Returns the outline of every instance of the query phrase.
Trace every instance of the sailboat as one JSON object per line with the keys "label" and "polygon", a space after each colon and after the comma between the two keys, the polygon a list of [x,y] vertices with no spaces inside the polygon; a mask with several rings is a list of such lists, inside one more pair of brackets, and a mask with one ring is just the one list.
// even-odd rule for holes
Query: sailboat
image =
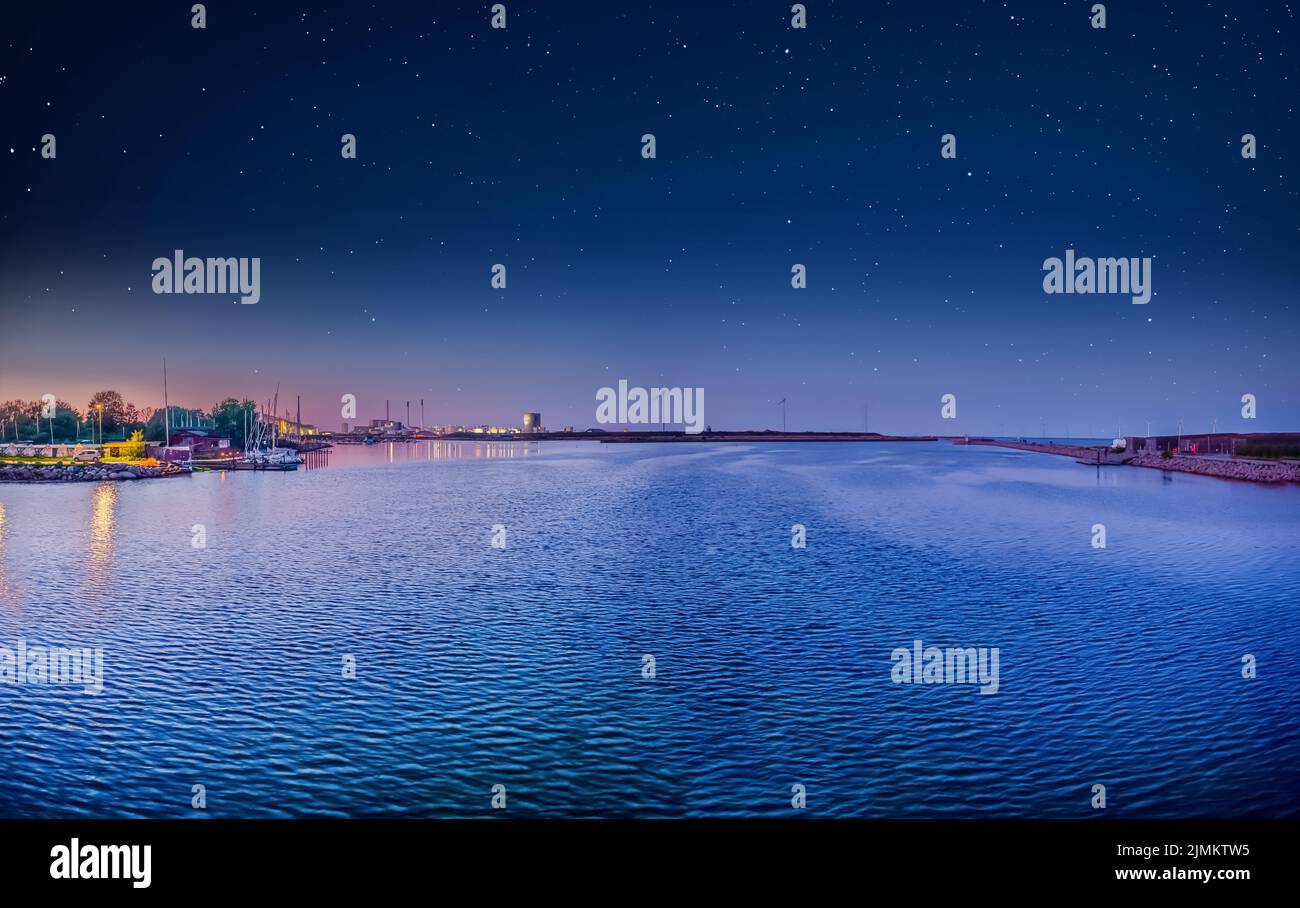
{"label": "sailboat", "polygon": [[269,408],[269,417],[264,420],[261,413],[254,421],[252,437],[244,455],[243,462],[256,469],[296,470],[304,461],[296,450],[277,446],[276,427],[274,416],[276,404],[278,404],[278,384],[275,397]]}

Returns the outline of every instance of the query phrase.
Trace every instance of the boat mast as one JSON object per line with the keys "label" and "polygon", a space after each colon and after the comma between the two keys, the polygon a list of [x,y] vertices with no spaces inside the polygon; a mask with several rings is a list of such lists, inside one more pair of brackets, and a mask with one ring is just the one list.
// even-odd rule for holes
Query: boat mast
{"label": "boat mast", "polygon": [[167,374],[165,358],[164,356],[163,361],[164,395],[165,407],[165,447],[170,448],[170,412],[167,388]]}

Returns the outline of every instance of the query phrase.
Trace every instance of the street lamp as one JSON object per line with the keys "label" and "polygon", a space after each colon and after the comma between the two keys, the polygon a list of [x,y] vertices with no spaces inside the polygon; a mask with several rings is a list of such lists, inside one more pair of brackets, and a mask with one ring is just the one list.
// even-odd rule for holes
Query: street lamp
{"label": "street lamp", "polygon": [[103,444],[103,437],[102,420],[103,406],[102,403],[97,405],[98,419],[99,442],[102,447]]}

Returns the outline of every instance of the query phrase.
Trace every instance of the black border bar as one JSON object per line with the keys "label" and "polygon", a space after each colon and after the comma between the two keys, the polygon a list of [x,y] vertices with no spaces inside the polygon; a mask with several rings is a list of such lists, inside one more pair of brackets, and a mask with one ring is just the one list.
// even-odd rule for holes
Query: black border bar
{"label": "black border bar", "polygon": [[[1300,820],[817,820],[553,820],[498,818],[478,820],[0,820],[0,880],[8,893],[33,890],[84,894],[116,892],[125,897],[244,894],[327,895],[393,893],[428,887],[436,894],[469,885],[467,894],[628,893],[678,897],[698,891],[796,895],[848,886],[870,893],[884,889],[944,900],[1023,892],[1108,890],[1231,898],[1253,885],[1294,887],[1300,872],[1295,859]],[[130,879],[54,879],[52,851],[77,845],[150,845],[150,886],[137,889]],[[1123,871],[1153,871],[1154,879],[1119,879]],[[1249,878],[1225,879],[1217,875],[1243,871]]]}

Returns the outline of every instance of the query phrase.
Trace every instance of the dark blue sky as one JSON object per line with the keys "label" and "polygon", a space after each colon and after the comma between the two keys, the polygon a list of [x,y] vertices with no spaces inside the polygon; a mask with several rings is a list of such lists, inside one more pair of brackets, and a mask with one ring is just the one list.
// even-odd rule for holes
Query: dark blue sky
{"label": "dark blue sky", "polygon": [[[303,395],[304,418],[337,429],[341,394],[357,394],[362,419],[424,397],[430,422],[518,423],[521,410],[540,410],[548,427],[594,425],[596,389],[616,382],[705,388],[705,420],[716,428],[778,427],[785,396],[791,428],[860,429],[868,400],[873,430],[904,432],[1095,434],[1177,428],[1300,429],[1299,206],[1294,168],[1297,84],[1295,8],[1279,3],[1107,3],[1107,29],[1089,27],[1090,2],[808,2],[808,29],[790,29],[790,3],[509,3],[507,30],[489,28],[489,3],[207,4],[208,28],[191,29],[189,3],[41,4],[33,11],[4,10],[1,48],[0,399],[53,393],[81,406],[96,388],[116,387],[141,406],[161,404],[160,358],[168,356],[173,403],[207,406],[223,396]],[[260,256],[262,302],[240,307],[231,296],[158,296],[150,290],[150,263],[180,247],[193,256]],[[1044,295],[1042,261],[1072,248],[1081,256],[1154,257],[1153,301],[1137,307],[1124,295]],[[1241,394],[1257,395],[1259,419],[1240,420]],[[958,420],[939,419],[942,394],[958,396]],[[794,262],[809,266],[808,289],[789,287]],[[488,286],[494,262],[508,266],[507,290]],[[341,134],[357,135],[358,159],[340,158]],[[1242,159],[1240,136],[1258,136],[1258,160]],[[958,158],[940,159],[942,134],[956,134]],[[640,136],[655,133],[658,158],[642,160]],[[57,135],[57,159],[40,157],[42,134]]]}

